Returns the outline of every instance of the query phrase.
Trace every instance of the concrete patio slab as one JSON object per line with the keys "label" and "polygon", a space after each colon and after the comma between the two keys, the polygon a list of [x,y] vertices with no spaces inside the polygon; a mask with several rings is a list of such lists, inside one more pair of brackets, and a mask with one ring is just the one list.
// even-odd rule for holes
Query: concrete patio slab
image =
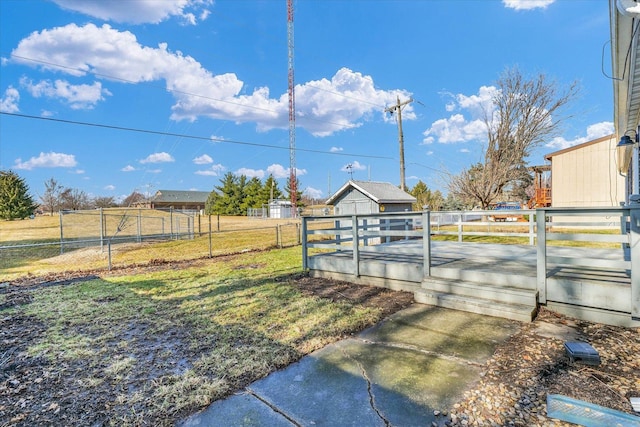
{"label": "concrete patio slab", "polygon": [[213,404],[205,410],[187,419],[181,426],[281,426],[288,425],[311,426],[427,426],[435,419],[433,410],[445,410],[461,398],[464,391],[478,379],[481,364],[489,358],[497,345],[516,332],[521,324],[517,322],[419,304],[415,304],[354,337],[326,346],[286,368],[250,385],[244,393]]}

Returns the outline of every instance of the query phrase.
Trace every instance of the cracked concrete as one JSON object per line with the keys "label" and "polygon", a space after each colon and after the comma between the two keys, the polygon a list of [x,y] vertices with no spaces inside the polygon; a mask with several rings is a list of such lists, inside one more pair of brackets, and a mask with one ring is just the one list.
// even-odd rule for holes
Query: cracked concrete
{"label": "cracked concrete", "polygon": [[214,403],[203,411],[182,422],[182,427],[203,426],[424,426],[435,420],[433,410],[445,410],[460,399],[464,390],[478,379],[480,365],[490,357],[497,344],[505,340],[518,329],[519,323],[503,319],[494,318],[418,304],[414,304],[357,336],[329,345],[297,362],[254,383],[244,392]]}

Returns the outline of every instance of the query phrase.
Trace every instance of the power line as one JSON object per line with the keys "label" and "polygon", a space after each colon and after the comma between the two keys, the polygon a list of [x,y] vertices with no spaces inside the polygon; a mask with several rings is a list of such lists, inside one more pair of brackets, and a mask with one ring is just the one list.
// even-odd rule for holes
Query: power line
{"label": "power line", "polygon": [[[96,123],[77,121],[48,117],[43,117],[17,113],[1,112],[0,110],[0,114],[10,116],[69,124],[132,132],[184,138],[189,139],[213,141],[232,144],[278,149],[285,150],[289,150],[289,147],[234,140],[225,139],[175,133],[111,125]],[[372,158],[393,160],[393,157],[352,153],[334,152],[325,151],[301,148],[296,148],[296,151],[330,155],[349,156],[356,156],[366,158]]]}

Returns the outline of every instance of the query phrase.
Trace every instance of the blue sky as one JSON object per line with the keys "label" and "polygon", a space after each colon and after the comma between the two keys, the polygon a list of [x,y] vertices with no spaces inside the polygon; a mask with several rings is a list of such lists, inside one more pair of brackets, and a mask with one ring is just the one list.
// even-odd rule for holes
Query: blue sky
{"label": "blue sky", "polygon": [[[91,195],[121,198],[135,191],[152,194],[159,189],[211,191],[226,172],[264,178],[273,173],[283,189],[289,174],[287,17],[285,0],[50,0],[1,0],[0,5],[0,112],[0,149],[0,170],[11,169],[26,179],[34,196],[42,195],[45,181],[53,177],[65,187],[82,189]],[[577,80],[582,94],[572,106],[563,134],[534,152],[531,164],[542,164],[544,154],[613,133],[613,103],[610,59],[608,2],[603,0],[299,0],[295,2],[295,50],[297,175],[303,190],[312,198],[325,199],[349,178],[400,183],[397,122],[383,110],[399,99],[415,99],[403,111],[407,187],[421,180],[446,193],[444,177],[480,160],[485,139],[480,107],[489,105],[495,82],[504,68],[517,66],[524,75],[546,74],[562,87]]]}

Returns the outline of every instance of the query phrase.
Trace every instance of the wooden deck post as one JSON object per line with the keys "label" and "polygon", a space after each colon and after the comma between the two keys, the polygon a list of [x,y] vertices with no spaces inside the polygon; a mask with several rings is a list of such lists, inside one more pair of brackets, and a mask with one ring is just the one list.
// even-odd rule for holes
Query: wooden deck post
{"label": "wooden deck post", "polygon": [[635,203],[630,203],[630,249],[631,271],[631,315],[633,320],[640,320],[640,201]]}
{"label": "wooden deck post", "polygon": [[542,304],[546,304],[547,267],[546,262],[547,255],[546,254],[546,211],[543,209],[536,209],[537,239],[537,274],[536,272],[537,280],[538,302]]}
{"label": "wooden deck post", "polygon": [[422,215],[423,229],[423,277],[431,277],[431,246],[430,237],[431,233],[430,218],[430,210],[425,210]]}
{"label": "wooden deck post", "polygon": [[358,227],[358,220],[357,215],[352,215],[352,242],[353,252],[354,272],[354,276],[359,277],[360,276],[359,271],[359,250]]}

